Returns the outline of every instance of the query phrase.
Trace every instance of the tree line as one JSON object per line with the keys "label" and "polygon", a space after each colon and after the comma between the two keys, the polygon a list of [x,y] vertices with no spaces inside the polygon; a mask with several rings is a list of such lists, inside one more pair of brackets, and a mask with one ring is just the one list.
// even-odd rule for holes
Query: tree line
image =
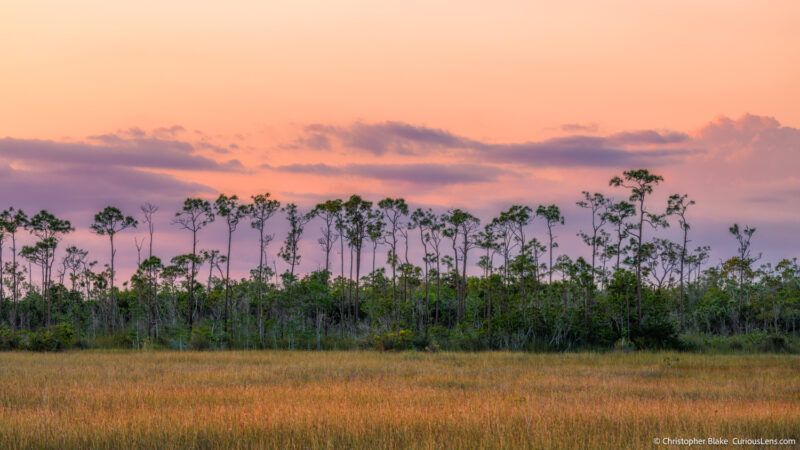
{"label": "tree line", "polygon": [[[90,231],[109,241],[108,265],[100,266],[85,250],[72,246],[57,252],[64,236],[75,230],[70,222],[43,210],[31,216],[13,206],[0,213],[0,347],[103,345],[124,347],[223,348],[348,348],[361,346],[385,348],[536,349],[598,348],[615,346],[649,348],[681,347],[681,334],[744,335],[796,336],[800,304],[800,271],[796,259],[753,267],[760,258],[750,245],[756,228],[734,224],[728,230],[737,251],[720,265],[709,265],[709,246],[691,247],[691,213],[696,203],[685,194],[671,194],[666,205],[657,205],[649,198],[664,178],[645,169],[625,171],[608,183],[626,194],[627,200],[617,201],[601,193],[584,191],[576,204],[585,211],[586,225],[578,236],[588,248],[589,258],[558,254],[558,231],[566,222],[558,205],[514,205],[484,224],[468,211],[453,208],[440,215],[429,209],[412,209],[403,198],[386,198],[374,203],[357,195],[324,201],[306,212],[293,202],[283,205],[268,193],[253,196],[247,201],[221,193],[215,201],[189,197],[172,217],[172,224],[191,235],[191,251],[163,260],[154,249],[156,205],[144,203],[135,217],[111,205],[96,213]],[[258,236],[259,259],[246,278],[231,279],[232,242],[241,225],[253,227]],[[115,266],[119,233],[138,228],[147,232],[144,239],[135,238],[138,269],[120,287]],[[312,222],[320,225],[314,236],[324,254],[324,268],[306,274],[298,270],[302,260],[300,243]],[[281,212],[289,228],[276,255],[288,266],[282,274],[268,264],[273,225]],[[198,232],[216,220],[225,223],[225,249],[198,249]],[[682,231],[677,243],[658,234],[671,225]],[[20,233],[29,233],[36,242],[19,247]],[[409,246],[422,246],[422,258],[410,258]],[[469,267],[479,267],[479,275],[469,275]],[[40,283],[33,283],[33,270],[39,273]],[[537,222],[544,234],[531,232]]]}

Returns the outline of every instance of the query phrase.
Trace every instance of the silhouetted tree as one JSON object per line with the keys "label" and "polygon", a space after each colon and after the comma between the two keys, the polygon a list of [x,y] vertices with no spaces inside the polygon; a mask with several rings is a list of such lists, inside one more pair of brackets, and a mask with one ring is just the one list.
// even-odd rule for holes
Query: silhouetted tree
{"label": "silhouetted tree", "polygon": [[253,201],[250,206],[251,227],[259,232],[259,261],[257,271],[257,289],[259,336],[263,340],[263,291],[265,266],[266,248],[273,239],[275,235],[266,233],[266,225],[269,220],[280,208],[280,202],[270,198],[270,193],[256,195],[251,197]]}
{"label": "silhouetted tree", "polygon": [[404,199],[400,198],[395,199],[391,198],[386,198],[378,202],[378,207],[382,212],[387,224],[385,241],[389,247],[389,251],[387,257],[387,261],[392,269],[392,300],[395,306],[395,320],[397,320],[397,315],[398,307],[396,287],[396,269],[398,264],[397,247],[397,233],[404,227],[403,218],[408,215],[408,207]]}
{"label": "silhouetted tree", "polygon": [[293,203],[289,203],[282,209],[286,215],[289,226],[289,231],[285,240],[284,245],[281,249],[279,255],[290,267],[290,278],[293,283],[295,267],[300,264],[299,246],[299,242],[304,230],[305,226],[312,217],[308,214],[303,214],[298,211],[297,205]]}
{"label": "silhouetted tree", "polygon": [[363,200],[359,195],[353,195],[344,204],[344,209],[347,222],[347,238],[350,245],[355,251],[355,294],[353,308],[353,326],[357,325],[359,310],[359,283],[361,259],[361,253],[364,240],[368,237],[368,232],[371,223],[378,219],[378,214],[372,210],[372,202]]}
{"label": "silhouetted tree", "polygon": [[[467,212],[460,209],[454,209],[449,211],[443,220],[450,225],[445,231],[445,235],[451,239],[453,243],[454,257],[454,264],[457,282],[457,319],[459,322],[464,319],[466,292],[466,272],[468,251],[475,246],[474,234],[480,223],[479,219]],[[461,251],[462,273],[458,274],[458,254]]]}
{"label": "silhouetted tree", "polygon": [[196,266],[199,260],[197,256],[197,235],[198,231],[210,223],[214,221],[214,215],[210,202],[199,198],[187,198],[184,203],[182,209],[176,213],[172,223],[192,232],[192,250],[188,271],[189,278],[187,310],[187,319],[190,330],[193,326],[194,312],[195,307],[194,292],[194,281],[196,274]]}
{"label": "silhouetted tree", "polygon": [[340,216],[342,208],[342,201],[338,199],[334,200],[328,200],[322,203],[317,204],[312,212],[315,217],[320,217],[323,221],[323,225],[320,229],[322,236],[318,241],[325,253],[325,270],[330,273],[330,254],[335,243],[339,236],[335,235],[337,218]]}
{"label": "silhouetted tree", "polygon": [[26,226],[31,233],[39,239],[35,246],[24,246],[21,254],[31,261],[40,265],[42,269],[42,312],[46,326],[50,326],[50,313],[49,290],[52,268],[55,257],[55,251],[61,236],[74,230],[69,221],[60,219],[43,209],[27,221]]}
{"label": "silhouetted tree", "polygon": [[110,243],[110,279],[109,294],[111,327],[113,330],[115,321],[114,316],[117,310],[116,297],[114,292],[115,272],[115,257],[116,251],[114,243],[114,238],[117,233],[129,228],[134,228],[138,225],[138,221],[131,216],[124,216],[118,208],[112,206],[108,206],[94,216],[94,223],[90,224],[90,229],[97,234],[103,236],[108,236]]}
{"label": "silhouetted tree", "polygon": [[237,228],[240,220],[246,217],[250,214],[250,209],[248,205],[243,205],[238,203],[238,199],[237,195],[227,196],[221,193],[214,203],[215,214],[225,221],[227,228],[227,250],[225,264],[226,264],[225,285],[225,309],[224,320],[226,332],[229,332],[230,306],[230,259],[232,239],[233,234]]}
{"label": "silhouetted tree", "polygon": [[680,248],[680,266],[679,270],[680,274],[679,314],[681,331],[685,328],[684,311],[685,296],[684,277],[684,270],[687,256],[688,234],[690,226],[686,218],[686,213],[689,207],[695,204],[695,200],[687,200],[689,195],[683,195],[673,194],[668,200],[667,215],[677,215],[680,227],[683,232],[683,242]]}
{"label": "silhouetted tree", "polygon": [[[18,229],[25,228],[28,222],[28,216],[21,210],[16,210],[13,206],[2,212],[2,221],[0,226],[10,235],[11,239],[12,261],[11,273],[12,277],[12,302],[13,302],[11,322],[12,328],[16,330],[17,326],[19,295],[18,283],[19,279],[18,273],[19,269],[17,262],[17,242],[16,240]],[[4,270],[1,266],[0,270]]]}
{"label": "silhouetted tree", "polygon": [[549,262],[548,269],[549,279],[548,283],[552,285],[553,265],[553,249],[559,246],[554,240],[553,230],[555,226],[564,224],[564,218],[557,205],[552,204],[547,206],[541,205],[537,208],[536,215],[541,217],[544,219],[548,234],[549,244]]}
{"label": "silhouetted tree", "polygon": [[616,176],[610,180],[609,186],[623,187],[632,191],[628,201],[639,204],[638,212],[639,210],[638,232],[635,236],[636,250],[634,262],[636,267],[637,287],[637,314],[639,323],[641,326],[642,318],[642,285],[641,281],[642,277],[642,267],[643,255],[642,251],[643,241],[643,226],[646,221],[655,227],[663,221],[659,216],[649,213],[645,208],[645,197],[653,192],[653,187],[663,180],[663,177],[651,173],[646,169],[624,171],[622,177]]}

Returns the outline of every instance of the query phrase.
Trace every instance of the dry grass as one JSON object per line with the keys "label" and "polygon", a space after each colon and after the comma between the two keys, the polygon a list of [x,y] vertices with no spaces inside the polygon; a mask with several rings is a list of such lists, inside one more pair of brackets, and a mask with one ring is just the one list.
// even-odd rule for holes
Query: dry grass
{"label": "dry grass", "polygon": [[5,447],[96,448],[255,448],[406,448],[632,448],[653,447],[653,437],[735,437],[800,438],[800,358],[793,356],[719,356],[661,353],[603,354],[525,354],[503,353],[467,354],[385,354],[374,352],[168,352],[83,352],[58,354],[0,353],[0,445]]}

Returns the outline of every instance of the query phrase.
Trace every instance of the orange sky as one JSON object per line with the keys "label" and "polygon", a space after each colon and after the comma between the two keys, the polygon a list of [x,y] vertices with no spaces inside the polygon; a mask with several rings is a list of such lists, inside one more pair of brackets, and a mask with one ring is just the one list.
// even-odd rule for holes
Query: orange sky
{"label": "orange sky", "polygon": [[[347,194],[398,195],[429,205],[470,204],[500,208],[515,201],[573,203],[582,189],[609,191],[606,180],[628,167],[598,160],[551,163],[518,155],[495,156],[527,143],[552,156],[551,138],[593,137],[623,152],[676,151],[674,160],[653,163],[669,179],[662,195],[685,190],[706,203],[699,215],[706,221],[766,218],[789,230],[800,222],[800,179],[790,168],[800,164],[800,1],[716,1],[432,2],[428,1],[378,2],[365,0],[272,2],[142,1],[125,4],[104,1],[14,2],[3,6],[0,20],[0,136],[15,139],[0,144],[0,159],[17,178],[2,188],[18,190],[46,159],[29,160],[15,146],[45,142],[98,145],[97,136],[112,134],[122,142],[93,150],[114,152],[123,147],[137,151],[140,136],[187,143],[196,154],[217,162],[239,160],[243,170],[185,169],[176,164],[135,169],[207,187],[204,196],[221,191],[247,195],[268,190],[285,199],[313,202],[316,196]],[[686,135],[670,143],[622,144],[617,133],[639,130]],[[385,133],[387,122],[409,126],[413,131],[455,137],[460,143],[444,145]],[[412,172],[424,165],[434,169],[456,164],[455,182],[430,185]],[[359,148],[351,140],[365,124],[367,137],[390,140],[392,151]],[[322,138],[331,141],[327,148],[309,148],[311,124],[329,127]],[[195,188],[172,184],[175,199]],[[184,130],[168,135],[154,130],[179,124]],[[77,173],[51,168],[52,173],[77,181]],[[90,206],[111,201],[101,188]],[[571,147],[579,159],[592,154]],[[363,177],[365,171],[380,171],[381,176]],[[83,173],[80,183],[94,183]],[[143,129],[142,136],[124,130]],[[322,169],[342,175],[320,175]],[[294,167],[322,163],[326,167]]]}
{"label": "orange sky", "polygon": [[[736,117],[745,112],[773,116],[790,125],[800,126],[800,26],[800,3],[793,1],[710,1],[430,2],[319,1],[267,2],[140,1],[123,6],[107,1],[45,2],[15,2],[4,5],[0,25],[0,135],[33,138],[78,137],[133,126],[152,128],[176,123],[210,133],[253,133],[294,123],[396,120],[445,128],[457,133],[498,140],[521,140],[539,137],[563,123],[595,122],[611,130],[659,127],[686,130],[722,114]],[[254,145],[268,146],[270,142],[254,138]]]}

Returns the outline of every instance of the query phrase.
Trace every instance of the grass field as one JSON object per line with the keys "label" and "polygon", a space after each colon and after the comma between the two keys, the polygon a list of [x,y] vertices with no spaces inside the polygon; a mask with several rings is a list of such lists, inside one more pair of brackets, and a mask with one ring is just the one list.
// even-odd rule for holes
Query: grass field
{"label": "grass field", "polygon": [[670,353],[546,354],[486,353],[391,354],[374,352],[81,352],[53,354],[0,353],[0,443],[3,447],[98,448],[254,448],[406,448],[655,448],[653,438],[800,438],[800,357],[779,355],[721,356]]}

